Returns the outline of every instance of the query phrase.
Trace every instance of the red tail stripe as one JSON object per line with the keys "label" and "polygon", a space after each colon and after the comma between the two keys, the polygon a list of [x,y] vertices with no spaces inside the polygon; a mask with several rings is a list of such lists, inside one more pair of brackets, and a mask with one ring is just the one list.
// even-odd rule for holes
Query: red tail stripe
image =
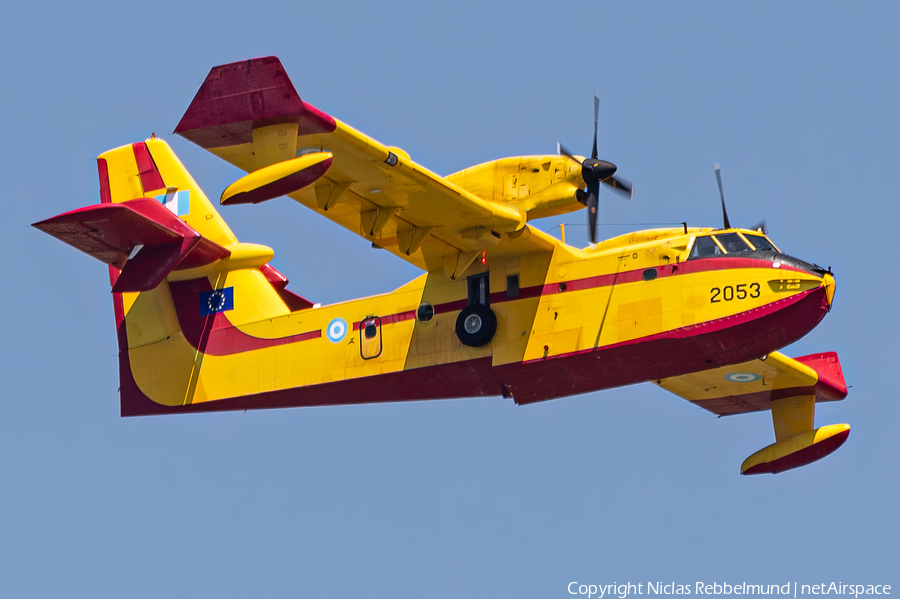
{"label": "red tail stripe", "polygon": [[100,195],[101,203],[112,203],[109,180],[107,160],[98,158],[98,168],[100,187]]}
{"label": "red tail stripe", "polygon": [[141,181],[141,184],[145,194],[151,191],[167,188],[144,141],[132,144],[133,151],[136,161]]}

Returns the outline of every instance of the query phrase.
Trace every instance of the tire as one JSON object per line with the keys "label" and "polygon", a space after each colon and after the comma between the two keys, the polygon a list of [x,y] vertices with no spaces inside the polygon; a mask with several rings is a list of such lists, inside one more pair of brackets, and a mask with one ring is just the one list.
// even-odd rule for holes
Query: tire
{"label": "tire", "polygon": [[470,347],[482,347],[490,341],[496,332],[497,324],[496,316],[489,307],[479,304],[472,304],[463,309],[458,316],[456,323],[456,334],[463,344]]}

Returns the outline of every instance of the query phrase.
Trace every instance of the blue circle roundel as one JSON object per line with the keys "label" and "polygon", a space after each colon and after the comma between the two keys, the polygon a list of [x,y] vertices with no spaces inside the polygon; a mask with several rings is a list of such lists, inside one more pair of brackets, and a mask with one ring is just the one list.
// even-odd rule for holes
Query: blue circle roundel
{"label": "blue circle roundel", "polygon": [[731,382],[742,383],[747,383],[756,381],[761,379],[760,375],[754,373],[740,372],[736,372],[725,375],[725,379]]}
{"label": "blue circle roundel", "polygon": [[327,325],[325,333],[329,341],[333,343],[338,343],[346,336],[348,328],[346,321],[339,317],[334,319]]}

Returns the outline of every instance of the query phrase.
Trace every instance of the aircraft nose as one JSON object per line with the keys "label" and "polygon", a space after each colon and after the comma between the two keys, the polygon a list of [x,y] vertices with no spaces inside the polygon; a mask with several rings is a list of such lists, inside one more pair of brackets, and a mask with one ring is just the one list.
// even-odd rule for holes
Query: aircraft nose
{"label": "aircraft nose", "polygon": [[826,298],[830,309],[832,305],[835,291],[835,281],[833,275],[830,273],[825,273],[823,277],[823,285],[825,289],[826,293]]}

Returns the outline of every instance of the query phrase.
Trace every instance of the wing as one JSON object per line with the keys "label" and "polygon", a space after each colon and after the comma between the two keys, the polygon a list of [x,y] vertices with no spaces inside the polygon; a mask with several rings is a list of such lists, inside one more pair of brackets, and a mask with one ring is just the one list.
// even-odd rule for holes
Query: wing
{"label": "wing", "polygon": [[212,68],[174,132],[249,173],[310,153],[328,153],[334,156],[324,175],[303,189],[289,193],[289,197],[420,268],[430,271],[442,267],[452,276],[461,274],[479,252],[493,248],[509,233],[520,233],[516,244],[553,243],[539,235],[520,235],[525,227],[525,213],[509,205],[478,198],[412,161],[403,150],[386,146],[302,101],[277,58],[269,56]]}
{"label": "wing", "polygon": [[774,351],[764,360],[759,359],[740,364],[654,381],[659,386],[720,416],[766,410],[770,409],[773,401],[791,397],[806,396],[815,396],[816,402],[842,400],[848,395],[837,353],[831,352],[811,355],[793,359]]}

